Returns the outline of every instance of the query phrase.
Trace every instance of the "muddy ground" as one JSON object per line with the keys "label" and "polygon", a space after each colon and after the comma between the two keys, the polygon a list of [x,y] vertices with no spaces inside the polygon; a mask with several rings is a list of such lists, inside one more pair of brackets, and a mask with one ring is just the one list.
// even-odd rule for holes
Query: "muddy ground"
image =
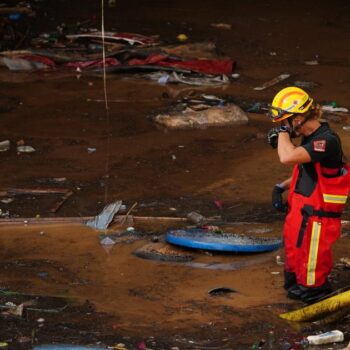
{"label": "muddy ground", "polygon": [[[278,90],[297,81],[310,81],[317,84],[310,92],[318,102],[336,101],[339,106],[349,107],[350,67],[350,3],[340,0],[327,3],[295,1],[241,2],[217,1],[141,1],[131,0],[106,9],[106,29],[160,36],[165,42],[174,43],[179,33],[185,33],[192,42],[214,41],[223,54],[235,59],[240,77],[223,88],[196,88],[180,85],[161,85],[130,75],[108,75],[107,86],[110,112],[108,118],[103,103],[93,100],[104,100],[102,76],[47,73],[11,73],[2,68],[0,72],[0,94],[1,140],[9,139],[14,147],[1,154],[0,188],[4,190],[11,188],[66,188],[74,193],[54,215],[49,211],[59,198],[55,195],[30,196],[18,195],[13,202],[0,206],[3,213],[8,211],[11,217],[78,217],[95,215],[108,203],[120,199],[129,206],[137,202],[134,215],[169,216],[183,217],[192,210],[207,216],[220,216],[223,221],[252,223],[243,225],[225,225],[228,231],[254,231],[256,221],[270,235],[280,238],[283,216],[271,209],[270,194],[274,184],[289,176],[291,169],[280,164],[275,151],[266,144],[265,135],[272,125],[264,114],[250,114],[247,126],[170,131],[158,128],[151,118],[159,111],[167,109],[181,97],[205,92],[249,102],[269,102]],[[14,349],[29,349],[34,344],[51,343],[98,344],[111,346],[123,342],[129,349],[146,347],[152,349],[248,349],[255,348],[274,349],[301,348],[300,342],[304,335],[338,328],[345,332],[346,342],[333,348],[343,348],[349,339],[349,316],[333,324],[288,324],[277,317],[281,312],[300,307],[300,303],[288,300],[282,287],[282,266],[276,264],[276,255],[283,256],[283,251],[257,255],[223,255],[188,252],[194,256],[197,266],[144,260],[133,255],[133,251],[149,243],[155,235],[161,240],[166,227],[155,225],[135,225],[141,234],[136,241],[118,244],[106,252],[99,243],[98,232],[80,225],[37,226],[33,225],[5,226],[0,227],[0,283],[2,290],[15,291],[21,294],[0,294],[1,305],[9,301],[28,304],[22,317],[5,314],[0,317],[0,339]],[[70,23],[100,17],[100,1],[44,1],[40,3],[35,31],[51,31],[61,22]],[[253,91],[254,87],[284,72],[293,74],[288,81],[262,91]],[[350,134],[336,118],[329,118],[332,126],[342,138],[345,154],[350,157]],[[349,270],[337,265],[331,277],[336,289],[348,285]],[[350,244],[345,226],[344,236],[335,246],[335,261],[348,256]],[[218,286],[232,287],[237,293],[215,297],[209,296],[207,291]],[[14,146],[20,140],[34,147],[35,153],[18,155]],[[232,23],[232,30],[214,29],[210,23]],[[228,264],[229,269],[208,269],[213,262]],[[319,66],[304,65],[308,60],[318,60]],[[54,182],[52,178],[67,178],[64,182]],[[222,201],[222,209],[216,206],[214,200]],[[350,219],[348,206],[343,219]],[[97,148],[90,154],[87,148]]]}

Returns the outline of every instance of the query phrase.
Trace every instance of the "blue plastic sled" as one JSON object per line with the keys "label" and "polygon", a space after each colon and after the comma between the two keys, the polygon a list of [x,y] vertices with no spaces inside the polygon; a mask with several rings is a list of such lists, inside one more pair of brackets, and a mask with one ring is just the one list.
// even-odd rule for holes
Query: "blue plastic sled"
{"label": "blue plastic sled", "polygon": [[172,230],[167,232],[166,237],[166,242],[176,245],[189,248],[226,252],[249,253],[269,252],[277,249],[282,246],[282,239],[273,238],[251,237],[237,234],[219,233],[214,233],[199,229],[193,229],[191,230]]}

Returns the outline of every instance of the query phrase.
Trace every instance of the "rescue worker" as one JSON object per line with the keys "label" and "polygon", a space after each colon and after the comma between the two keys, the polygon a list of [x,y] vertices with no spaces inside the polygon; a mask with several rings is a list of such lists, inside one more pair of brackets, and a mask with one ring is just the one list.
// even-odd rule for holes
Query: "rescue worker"
{"label": "rescue worker", "polygon": [[[288,298],[299,299],[307,303],[312,303],[327,295],[331,292],[331,286],[327,278],[333,266],[331,247],[341,234],[341,224],[340,217],[348,197],[350,186],[350,169],[345,163],[340,139],[336,133],[330,129],[327,123],[320,122],[321,109],[305,91],[296,87],[288,87],[281,90],[274,98],[270,107],[269,114],[273,123],[281,123],[278,127],[271,129],[268,135],[268,141],[278,152],[279,159],[282,164],[294,166],[291,177],[274,186],[272,197],[273,206],[277,209],[287,213],[284,226],[285,266],[285,280],[284,287],[288,292]],[[287,204],[283,203],[282,192],[289,190],[288,200]],[[300,145],[296,146],[291,140],[301,136]]]}

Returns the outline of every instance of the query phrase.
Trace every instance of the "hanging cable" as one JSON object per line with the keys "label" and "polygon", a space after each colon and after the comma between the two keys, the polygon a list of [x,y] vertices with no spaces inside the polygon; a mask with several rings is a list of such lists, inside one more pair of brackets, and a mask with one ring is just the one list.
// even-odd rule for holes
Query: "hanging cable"
{"label": "hanging cable", "polygon": [[106,162],[105,165],[105,174],[104,179],[105,183],[104,200],[105,204],[107,204],[108,196],[109,185],[110,153],[110,144],[111,140],[110,129],[110,118],[108,100],[107,87],[106,64],[105,40],[104,16],[104,0],[101,0],[101,24],[102,46],[103,70],[103,78],[104,96],[106,115],[107,142]]}

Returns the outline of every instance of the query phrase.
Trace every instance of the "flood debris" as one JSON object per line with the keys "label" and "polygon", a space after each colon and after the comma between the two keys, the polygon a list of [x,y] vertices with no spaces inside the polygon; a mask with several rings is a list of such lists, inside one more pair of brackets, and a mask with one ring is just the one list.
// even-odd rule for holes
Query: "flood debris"
{"label": "flood debris", "polygon": [[135,46],[137,45],[144,46],[148,46],[159,45],[159,36],[147,36],[135,33],[125,33],[105,32],[103,33],[99,31],[93,31],[89,33],[70,34],[65,37],[72,42],[77,41],[86,41],[86,40],[94,42],[102,43],[102,38],[106,42],[126,43],[131,46]]}
{"label": "flood debris", "polygon": [[349,109],[344,107],[339,107],[335,105],[331,104],[329,105],[322,105],[321,108],[323,112],[328,113],[338,112],[343,113],[348,113],[349,111]]}
{"label": "flood debris", "polygon": [[231,24],[223,23],[213,23],[212,22],[211,27],[219,29],[223,29],[228,30],[232,29],[232,25]]}
{"label": "flood debris", "polygon": [[144,246],[139,248],[133,252],[134,255],[141,258],[151,260],[173,262],[188,262],[193,260],[193,256],[186,251],[176,247],[170,245],[163,242],[158,242],[154,243],[149,243]]}
{"label": "flood debris", "polygon": [[[164,83],[173,82],[194,85],[220,85],[228,83],[235,66],[235,60],[219,55],[216,50],[215,44],[206,42],[202,43],[184,43],[189,38],[184,34],[179,34],[177,40],[182,43],[164,45],[158,36],[148,36],[136,33],[113,32],[107,31],[103,33],[95,29],[81,26],[73,29],[74,33],[69,33],[68,27],[62,28],[59,32],[43,33],[37,37],[32,39],[32,45],[24,50],[12,50],[0,52],[0,64],[12,71],[34,71],[43,70],[48,71],[101,72],[106,68],[108,73],[123,73],[168,72],[169,75],[156,78]],[[222,28],[229,26],[224,24],[217,24]]]}
{"label": "flood debris", "polygon": [[226,75],[212,76],[206,75],[192,76],[194,75],[189,76],[185,74],[178,72],[167,73],[161,72],[149,73],[151,74],[146,75],[146,78],[157,81],[160,85],[164,85],[170,83],[181,83],[186,85],[201,86],[219,86],[227,84],[230,82],[228,77]]}
{"label": "flood debris", "polygon": [[188,108],[181,112],[175,112],[164,114],[159,114],[154,118],[157,123],[169,129],[203,128],[204,127],[230,125],[228,126],[248,124],[248,118],[244,111],[239,107],[233,104],[226,104],[225,106],[219,107],[212,106],[214,107],[207,106],[206,109],[196,111],[190,108]]}
{"label": "flood debris", "polygon": [[181,33],[180,35],[179,33],[176,37],[177,40],[181,42],[187,41],[188,40],[188,36],[185,34]]}
{"label": "flood debris", "polygon": [[[4,190],[0,192],[0,196],[7,196],[12,197],[19,195],[46,195],[57,194],[62,196],[52,207],[47,210],[51,213],[56,213],[68,199],[72,196],[73,192],[68,189],[60,188],[45,188],[47,189],[39,188],[9,188],[11,189]],[[7,198],[2,200],[3,203],[8,202],[6,203],[11,203],[11,198]]]}
{"label": "flood debris", "polygon": [[193,212],[188,213],[187,218],[189,222],[194,224],[198,226],[201,226],[207,223],[208,223],[208,219],[204,217],[204,216],[199,213],[193,211]]}
{"label": "flood debris", "polygon": [[56,213],[63,205],[73,194],[73,192],[71,191],[66,191],[68,192],[64,193],[60,200],[57,201],[49,210],[49,212],[54,213]]}
{"label": "flood debris", "polygon": [[8,140],[4,140],[6,141],[1,141],[0,144],[0,152],[5,152],[9,150],[10,148],[10,141]]}
{"label": "flood debris", "polygon": [[293,85],[304,89],[311,89],[318,86],[318,84],[314,82],[308,81],[294,81]]}
{"label": "flood debris", "polygon": [[136,229],[130,230],[126,229],[125,231],[116,233],[100,234],[99,236],[100,244],[103,245],[108,246],[112,246],[118,243],[131,243],[135,241],[144,237],[144,236],[145,235],[140,232],[135,230]]}
{"label": "flood debris", "polygon": [[281,74],[275,78],[271,80],[266,82],[262,85],[254,88],[254,90],[255,90],[259,91],[264,90],[281,82],[287,79],[291,76],[291,75],[287,73],[285,74]]}
{"label": "flood debris", "polygon": [[122,202],[123,201],[119,200],[106,206],[104,208],[100,214],[96,216],[93,220],[89,220],[86,224],[88,226],[95,229],[100,230],[106,230],[116,214],[117,214],[120,209],[122,205]]}
{"label": "flood debris", "polygon": [[20,153],[33,153],[37,150],[31,146],[29,145],[25,145],[21,146],[17,146],[17,151]]}
{"label": "flood debris", "polygon": [[334,330],[324,333],[315,335],[311,335],[307,337],[307,340],[310,345],[318,345],[342,342],[344,341],[344,333],[339,330]]}
{"label": "flood debris", "polygon": [[308,61],[304,61],[304,64],[307,65],[313,66],[314,65],[319,65],[319,62],[316,60],[310,60]]}
{"label": "flood debris", "polygon": [[210,289],[208,292],[209,295],[214,296],[223,296],[232,293],[237,293],[237,291],[231,288],[227,287],[215,287],[217,288]]}

